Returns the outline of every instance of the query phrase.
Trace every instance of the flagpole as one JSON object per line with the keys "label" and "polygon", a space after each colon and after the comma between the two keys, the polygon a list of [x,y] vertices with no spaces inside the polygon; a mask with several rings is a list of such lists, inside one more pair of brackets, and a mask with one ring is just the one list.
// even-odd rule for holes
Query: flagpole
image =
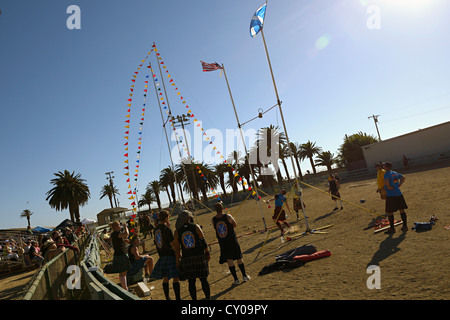
{"label": "flagpole", "polygon": [[226,72],[223,64],[222,63],[222,67],[226,81],[231,100],[232,104],[235,114],[242,141],[244,146],[246,159],[249,165],[250,170],[252,177],[254,189],[256,193],[257,199],[259,203],[260,211],[261,215],[264,225],[265,230],[267,231],[267,228],[265,220],[263,213],[261,202],[261,200],[259,196],[258,189],[254,173],[250,163],[244,137],[237,113],[229,84],[227,78]]}
{"label": "flagpole", "polygon": [[[178,181],[176,174],[174,165],[171,152],[170,145],[166,128],[166,124],[164,121],[164,119],[159,98],[158,99],[158,103],[160,111],[161,117],[162,122],[165,134],[166,140],[167,145],[169,153],[171,164],[175,180],[175,182],[178,186],[179,190],[178,193],[181,198],[184,206],[186,204],[185,203],[181,187],[181,185]],[[156,85],[154,80],[153,80],[156,96],[158,96]],[[149,63],[150,68],[153,76],[153,70],[151,66],[151,63]]]}
{"label": "flagpole", "polygon": [[277,100],[277,104],[278,104],[283,125],[287,143],[289,147],[290,151],[290,156],[293,169],[297,186],[297,190],[299,191],[299,198],[306,225],[306,232],[310,231],[310,230],[305,210],[303,203],[302,198],[301,188],[298,182],[297,172],[296,171],[293,156],[293,151],[291,147],[289,139],[283,114],[281,104],[279,97],[271,64],[263,31],[263,27],[261,27],[261,33],[268,62],[271,75],[276,95]]}

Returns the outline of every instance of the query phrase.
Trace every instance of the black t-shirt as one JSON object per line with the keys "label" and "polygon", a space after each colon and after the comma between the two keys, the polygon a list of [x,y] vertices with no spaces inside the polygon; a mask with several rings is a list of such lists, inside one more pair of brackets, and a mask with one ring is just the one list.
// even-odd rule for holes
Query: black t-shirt
{"label": "black t-shirt", "polygon": [[159,256],[175,256],[175,252],[170,244],[170,243],[174,241],[174,237],[172,231],[167,225],[163,224],[158,224],[155,229],[154,232],[154,242],[156,246]]}
{"label": "black t-shirt", "polygon": [[196,224],[191,223],[187,223],[177,230],[178,238],[182,252],[182,256],[185,257],[195,256],[204,254],[204,250],[200,242],[200,238],[197,232],[196,228]]}
{"label": "black t-shirt", "polygon": [[330,191],[333,192],[337,192],[338,190],[337,184],[335,180],[331,180],[329,181]]}
{"label": "black t-shirt", "polygon": [[126,255],[127,253],[127,247],[125,241],[124,242],[123,238],[119,238],[119,233],[118,231],[114,231],[111,235],[111,238],[114,251],[114,255]]}
{"label": "black t-shirt", "polygon": [[221,218],[213,217],[213,225],[216,232],[216,236],[220,244],[225,244],[237,243],[237,238],[234,229],[233,225],[228,221],[228,215],[224,214]]}
{"label": "black t-shirt", "polygon": [[136,247],[134,246],[136,245],[132,244],[130,246],[129,244],[128,251],[128,256],[131,264],[133,264],[136,260],[135,256],[132,251],[132,248]]}

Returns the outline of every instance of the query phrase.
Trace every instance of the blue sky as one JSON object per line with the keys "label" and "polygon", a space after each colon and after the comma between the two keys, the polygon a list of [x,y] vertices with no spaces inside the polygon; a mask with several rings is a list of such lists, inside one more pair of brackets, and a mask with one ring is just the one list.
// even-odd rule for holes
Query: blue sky
{"label": "blue sky", "polygon": [[[96,214],[110,205],[107,199],[98,200],[101,188],[107,182],[105,172],[114,171],[114,181],[120,192],[120,206],[130,205],[124,167],[124,124],[132,76],[154,42],[179,90],[205,129],[236,129],[236,123],[224,77],[219,72],[203,73],[199,61],[224,63],[241,123],[255,117],[259,108],[266,109],[277,103],[261,36],[250,38],[249,27],[253,12],[264,2],[260,0],[194,1],[55,1],[24,1],[2,0],[0,4],[0,89],[2,151],[0,161],[3,172],[0,187],[0,228],[26,226],[26,220],[18,217],[25,208],[33,211],[32,226],[53,226],[69,216],[68,211],[56,212],[45,200],[54,172],[67,170],[82,174],[92,192],[88,204],[80,209],[81,218],[96,219]],[[449,43],[446,37],[449,27],[450,2],[443,0],[303,0],[268,1],[264,32],[290,140],[301,143],[311,140],[319,146],[336,154],[345,135],[361,131],[377,136],[371,114],[379,115],[380,138],[385,139],[448,121],[450,117]],[[150,82],[143,129],[138,190],[143,192],[148,182],[158,178],[160,170],[170,164],[156,98]],[[280,115],[275,109],[244,127],[257,129],[272,124],[282,126]],[[81,8],[81,29],[68,30],[65,22],[70,16],[66,11],[71,4]],[[142,103],[143,74],[148,70],[141,70],[132,108],[138,111]],[[373,16],[367,10],[371,5],[379,9],[380,29],[369,29],[366,22]],[[168,94],[173,113],[183,113],[186,109]],[[137,143],[137,120],[132,120],[129,140]],[[303,172],[310,168],[308,161],[301,163]],[[137,149],[130,144],[130,160]],[[150,55],[149,60],[155,62],[155,55]]]}

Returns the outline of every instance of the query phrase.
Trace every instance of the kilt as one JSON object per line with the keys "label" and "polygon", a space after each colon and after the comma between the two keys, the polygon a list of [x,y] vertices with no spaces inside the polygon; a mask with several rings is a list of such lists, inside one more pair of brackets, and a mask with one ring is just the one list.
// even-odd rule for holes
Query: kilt
{"label": "kilt", "polygon": [[386,213],[392,213],[398,210],[401,210],[409,208],[408,207],[404,199],[403,195],[399,195],[401,196],[387,197],[386,202],[385,209]]}
{"label": "kilt", "polygon": [[104,273],[108,274],[117,273],[121,273],[130,270],[131,266],[129,259],[127,255],[122,254],[120,255],[114,255],[113,257],[113,261],[105,266],[104,269]]}
{"label": "kilt", "polygon": [[286,219],[285,211],[281,208],[283,207],[275,207],[274,213],[272,217],[273,220],[281,221],[285,221]]}
{"label": "kilt", "polygon": [[209,273],[208,261],[203,253],[202,255],[193,256],[189,257],[182,257],[180,263],[180,280],[183,281],[189,279],[204,278],[208,277]]}
{"label": "kilt", "polygon": [[156,263],[153,270],[151,274],[151,277],[157,279],[161,279],[165,277],[168,277],[169,279],[174,278],[179,278],[179,272],[177,268],[176,261],[176,257],[174,256],[161,256]]}
{"label": "kilt", "polygon": [[227,245],[224,245],[219,243],[221,253],[219,259],[219,264],[223,264],[224,263],[228,261],[226,260],[233,260],[242,259],[242,255],[240,247],[236,240],[236,243]]}
{"label": "kilt", "polygon": [[335,197],[341,198],[339,191],[332,191],[330,192],[331,194],[331,200],[339,200]]}

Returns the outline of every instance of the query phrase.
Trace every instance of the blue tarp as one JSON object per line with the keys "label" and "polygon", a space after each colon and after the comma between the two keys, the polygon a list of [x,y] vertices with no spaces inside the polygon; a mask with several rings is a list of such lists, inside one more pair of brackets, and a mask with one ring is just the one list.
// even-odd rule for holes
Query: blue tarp
{"label": "blue tarp", "polygon": [[38,226],[32,229],[32,231],[36,233],[44,233],[52,231],[53,229],[46,228]]}

